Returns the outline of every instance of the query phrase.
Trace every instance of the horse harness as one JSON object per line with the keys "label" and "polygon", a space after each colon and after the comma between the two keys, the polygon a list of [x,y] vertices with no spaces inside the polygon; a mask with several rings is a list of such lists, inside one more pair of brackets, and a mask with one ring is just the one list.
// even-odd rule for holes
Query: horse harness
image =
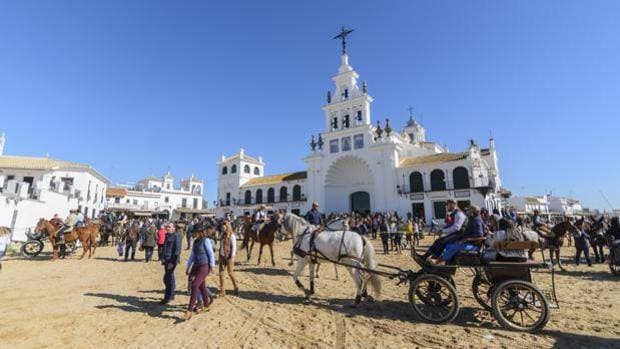
{"label": "horse harness", "polygon": [[[310,227],[307,227],[293,247],[293,253],[302,258],[309,256],[312,263],[316,264],[319,258],[331,262],[340,262],[344,258],[352,259],[358,262],[362,263],[361,259],[357,257],[349,255],[345,244],[344,243],[344,239],[347,232],[345,229],[340,240],[340,245],[338,251],[339,252],[337,261],[332,260],[323,254],[320,250],[316,248],[315,239],[323,230],[321,228],[311,231]],[[303,239],[306,235],[310,235],[309,247],[309,251],[302,250],[300,246]],[[362,238],[363,248],[366,244],[366,241]],[[345,253],[340,252],[344,249]]]}

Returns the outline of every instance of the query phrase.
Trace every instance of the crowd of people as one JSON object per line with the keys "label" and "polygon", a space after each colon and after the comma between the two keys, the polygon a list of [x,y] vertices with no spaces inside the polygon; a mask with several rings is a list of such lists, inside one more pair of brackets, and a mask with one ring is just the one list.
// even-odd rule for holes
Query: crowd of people
{"label": "crowd of people", "polygon": [[[208,310],[216,297],[224,297],[226,273],[231,280],[234,294],[240,292],[234,271],[234,262],[237,248],[235,231],[232,224],[237,218],[231,215],[221,219],[209,217],[196,218],[174,222],[153,217],[131,218],[123,214],[104,212],[100,218],[103,222],[119,224],[122,232],[117,247],[119,259],[127,262],[136,260],[136,251],[143,251],[145,263],[153,262],[156,249],[158,261],[163,265],[164,296],[160,304],[165,305],[174,300],[176,287],[175,270],[180,263],[184,245],[189,254],[185,267],[190,298],[184,317],[189,320],[193,313]],[[512,209],[491,211],[471,205],[463,211],[454,200],[447,200],[446,205],[448,212],[439,236],[421,257],[433,264],[449,263],[461,251],[479,251],[482,245],[486,244],[483,258],[504,261],[526,261],[528,257],[524,250],[495,250],[498,241],[525,241],[523,230],[530,226],[543,234],[548,234],[547,223],[537,211],[532,217],[521,217]],[[424,218],[409,213],[403,218],[397,212],[357,213],[331,213],[327,216],[321,212],[317,203],[312,203],[312,209],[304,216],[308,222],[327,230],[350,230],[374,239],[380,238],[384,255],[393,252],[399,255],[405,248],[414,249],[423,237],[425,225]],[[579,233],[574,235],[576,250],[575,262],[579,265],[582,254],[588,265],[592,265],[589,256],[589,237],[583,226],[578,226]],[[56,220],[62,231],[84,224],[84,218],[78,211],[72,211],[64,221],[56,215],[52,220]],[[246,214],[242,222],[252,225],[257,233],[269,218],[264,206],[252,215]],[[213,273],[217,264],[219,275],[219,287],[217,295],[206,286],[206,278]],[[10,240],[10,231],[0,231],[0,262]],[[613,217],[609,232],[615,241],[620,241],[620,223],[617,217]],[[342,226],[330,227],[340,221]]]}
{"label": "crowd of people", "polygon": [[[105,219],[122,225],[123,233],[120,238],[117,247],[119,259],[127,262],[136,260],[136,250],[144,251],[144,261],[149,264],[154,258],[154,251],[157,250],[157,259],[162,264],[164,271],[163,275],[164,295],[159,304],[165,305],[174,300],[176,288],[175,270],[180,263],[183,250],[190,251],[185,265],[190,299],[185,315],[185,319],[189,320],[194,312],[201,312],[208,309],[216,297],[222,297],[226,296],[225,285],[226,273],[231,280],[234,294],[239,292],[238,284],[234,272],[234,263],[237,247],[235,234],[229,216],[223,219],[205,218],[196,218],[174,222],[149,217],[139,218],[129,218],[121,214],[113,218],[109,217]],[[209,289],[206,284],[207,277],[214,273],[217,264],[219,268],[219,290],[217,294]]]}

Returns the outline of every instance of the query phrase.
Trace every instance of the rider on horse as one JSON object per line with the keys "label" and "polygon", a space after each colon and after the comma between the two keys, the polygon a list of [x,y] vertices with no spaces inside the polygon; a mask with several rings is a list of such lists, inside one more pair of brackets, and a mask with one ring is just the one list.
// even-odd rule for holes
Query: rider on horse
{"label": "rider on horse", "polygon": [[265,224],[267,217],[267,215],[265,211],[266,207],[265,205],[261,205],[254,215],[254,223],[252,227],[252,231],[254,232],[255,239],[258,240],[259,238],[259,232],[261,231]]}
{"label": "rider on horse", "polygon": [[57,232],[57,244],[64,244],[64,234],[67,233],[71,232],[78,222],[78,218],[76,212],[78,210],[70,210],[69,214],[63,223],[63,224]]}

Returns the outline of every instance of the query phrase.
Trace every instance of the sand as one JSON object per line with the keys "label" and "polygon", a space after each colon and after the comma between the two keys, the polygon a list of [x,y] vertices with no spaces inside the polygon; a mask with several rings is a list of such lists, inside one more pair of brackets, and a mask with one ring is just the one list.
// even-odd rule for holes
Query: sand
{"label": "sand", "polygon": [[[353,282],[343,268],[337,281],[332,266],[324,266],[316,285],[316,301],[309,305],[302,304],[303,298],[290,277],[291,268],[287,265],[291,242],[283,242],[276,245],[276,268],[269,266],[264,255],[261,267],[256,265],[257,250],[251,264],[240,263],[237,267],[237,275],[241,288],[240,295],[216,299],[209,312],[196,315],[188,322],[181,321],[188,300],[184,270],[177,267],[177,297],[169,306],[157,305],[162,296],[162,267],[157,262],[143,263],[143,252],[138,252],[140,262],[119,262],[114,247],[101,247],[92,260],[79,260],[75,257],[60,261],[51,261],[48,249],[41,257],[31,260],[8,256],[0,273],[0,348],[157,348],[164,347],[261,348],[438,348],[442,347],[555,348],[620,348],[620,277],[614,277],[603,263],[590,268],[584,265],[578,266],[568,262],[573,250],[568,248],[563,251],[567,264],[567,272],[557,274],[557,280],[560,309],[552,310],[551,319],[544,331],[536,335],[503,330],[488,312],[482,310],[470,294],[471,275],[460,271],[455,278],[461,302],[461,311],[453,323],[446,325],[425,324],[412,313],[406,300],[407,286],[396,286],[392,280],[383,279],[384,293],[381,302],[351,308],[354,292]],[[406,255],[379,255],[379,262],[414,269],[418,269]],[[217,283],[217,275],[212,273],[206,281],[215,289]],[[543,285],[548,282],[548,276],[536,274],[537,281]],[[238,260],[245,259],[245,251],[241,251]]]}

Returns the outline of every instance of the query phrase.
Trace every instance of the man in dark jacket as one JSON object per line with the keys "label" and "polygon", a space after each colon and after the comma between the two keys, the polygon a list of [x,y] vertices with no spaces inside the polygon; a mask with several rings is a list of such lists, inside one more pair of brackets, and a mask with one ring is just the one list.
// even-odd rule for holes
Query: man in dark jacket
{"label": "man in dark jacket", "polygon": [[323,226],[324,225],[323,214],[318,210],[319,206],[317,202],[313,202],[311,210],[307,212],[306,217],[305,217],[308,222],[313,225],[319,226]]}
{"label": "man in dark jacket", "polygon": [[182,236],[180,232],[175,231],[175,226],[170,222],[166,227],[166,237],[164,243],[162,257],[162,263],[165,267],[163,280],[165,287],[164,299],[159,304],[165,305],[174,299],[175,283],[174,271],[180,259],[180,255],[182,247]]}

